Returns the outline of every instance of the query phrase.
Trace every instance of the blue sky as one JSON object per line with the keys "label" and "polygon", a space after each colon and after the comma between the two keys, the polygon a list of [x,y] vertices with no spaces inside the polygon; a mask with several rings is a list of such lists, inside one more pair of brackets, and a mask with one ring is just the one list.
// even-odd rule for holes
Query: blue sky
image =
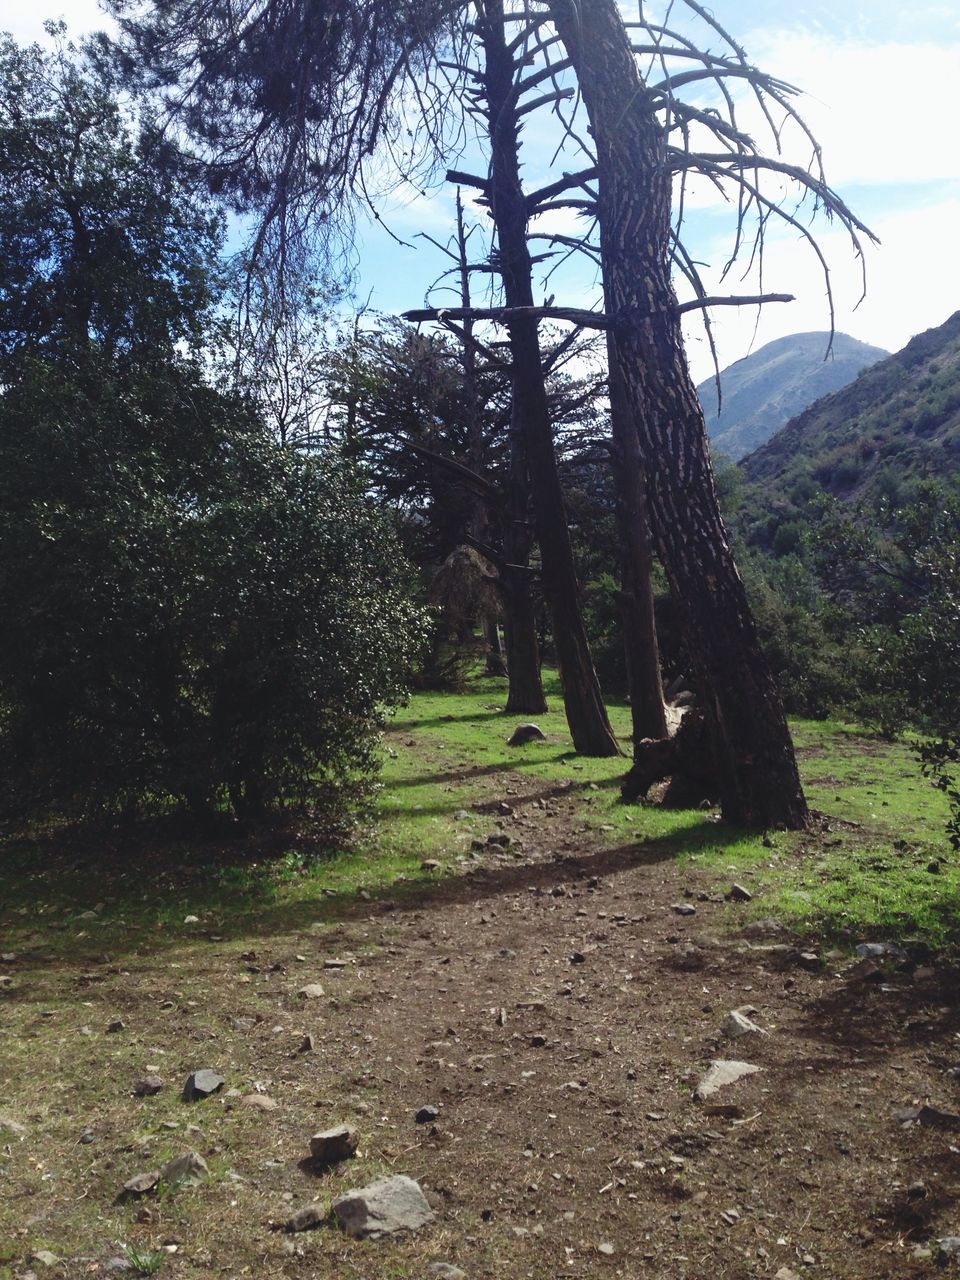
{"label": "blue sky", "polygon": [[[916,332],[942,322],[960,306],[960,257],[954,245],[960,220],[960,150],[955,131],[955,96],[960,80],[960,9],[955,4],[873,1],[868,5],[835,0],[715,0],[711,10],[744,46],[752,62],[805,90],[800,108],[822,144],[828,180],[883,242],[867,254],[868,297],[857,307],[859,276],[842,233],[822,223],[819,232],[833,271],[838,328],[889,350],[898,349]],[[371,293],[371,306],[390,313],[421,304],[426,286],[443,268],[441,255],[413,235],[421,228],[443,241],[452,227],[453,192],[440,187],[423,195],[406,189],[387,202],[386,221],[411,247],[399,245],[373,224],[358,227],[359,298]],[[763,287],[797,294],[797,302],[756,311],[725,309],[717,313],[717,332],[723,366],[764,342],[788,333],[827,327],[824,288],[813,261],[794,233],[774,236],[768,247]],[[51,5],[15,0],[0,22],[20,40],[42,38],[42,17],[64,16],[74,35],[104,24],[94,0],[52,0]],[[722,264],[730,237],[730,211],[705,193],[693,203],[686,227],[687,240],[699,261]],[[586,306],[597,297],[592,269],[583,267],[557,275],[547,287],[563,303]],[[688,329],[688,351],[695,376],[706,377],[710,362],[702,337],[693,322]],[[547,162],[546,144],[531,127],[527,164],[532,175]],[[729,277],[716,291],[750,292],[757,282]],[[625,14],[636,8],[624,0]]]}

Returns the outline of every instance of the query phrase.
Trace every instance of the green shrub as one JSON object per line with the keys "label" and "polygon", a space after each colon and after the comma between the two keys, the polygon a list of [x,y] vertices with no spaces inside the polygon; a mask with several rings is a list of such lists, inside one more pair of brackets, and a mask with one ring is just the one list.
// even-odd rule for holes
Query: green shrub
{"label": "green shrub", "polygon": [[408,603],[406,571],[393,534],[365,496],[362,478],[336,457],[307,459],[277,446],[244,403],[211,390],[186,364],[127,373],[118,381],[92,357],[79,375],[68,375],[52,363],[31,363],[0,398],[0,590],[7,614],[0,635],[0,810],[7,817],[132,812],[183,803],[204,816],[229,803],[236,815],[254,817],[288,801],[312,805],[372,772],[381,706],[399,701],[422,627],[422,614]]}

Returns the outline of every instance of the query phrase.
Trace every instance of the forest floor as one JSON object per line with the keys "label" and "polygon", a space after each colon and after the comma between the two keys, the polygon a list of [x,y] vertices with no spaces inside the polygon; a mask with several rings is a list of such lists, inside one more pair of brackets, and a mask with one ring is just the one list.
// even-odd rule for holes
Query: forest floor
{"label": "forest floor", "polygon": [[[129,1275],[368,1280],[425,1280],[462,1271],[472,1280],[570,1278],[890,1280],[950,1272],[938,1240],[960,1236],[960,870],[943,837],[944,801],[920,776],[908,746],[876,741],[837,723],[794,726],[807,790],[818,817],[811,833],[746,836],[723,827],[714,813],[619,805],[616,784],[624,762],[573,758],[555,695],[542,723],[548,742],[509,749],[501,683],[486,681],[462,696],[418,695],[386,736],[385,786],[366,836],[334,859],[308,859],[301,851],[45,838],[7,840],[0,863],[0,1278]],[[417,1179],[436,1215],[428,1227],[376,1243],[350,1240],[325,1215],[334,1195],[390,1173]],[[210,1168],[197,1187],[162,1183],[144,1198],[117,1201],[124,1182],[184,1151],[199,1151]],[[311,1134],[342,1122],[360,1130],[359,1154],[323,1173],[305,1164]],[[745,1061],[759,1070],[700,1102],[695,1089],[713,1059]],[[201,1102],[180,1100],[185,1077],[203,1067],[223,1075],[223,1088]],[[731,1040],[720,1032],[728,1013],[746,1007],[760,1029]],[[312,1201],[323,1221],[296,1235],[275,1228]],[[864,940],[896,943],[906,953],[861,962],[853,949]],[[136,1097],[133,1086],[149,1073],[164,1081],[156,1096]],[[751,900],[726,900],[734,882]]]}

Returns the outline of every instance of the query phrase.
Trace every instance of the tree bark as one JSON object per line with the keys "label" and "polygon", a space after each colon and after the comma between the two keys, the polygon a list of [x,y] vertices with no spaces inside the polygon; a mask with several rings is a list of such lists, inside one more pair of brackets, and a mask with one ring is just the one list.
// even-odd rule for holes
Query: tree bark
{"label": "tree bark", "polygon": [[[620,754],[610,726],[591,657],[580,608],[579,590],[557,467],[540,351],[537,318],[523,314],[509,321],[512,362],[514,412],[524,434],[527,466],[541,556],[543,589],[550,610],[567,720],[576,751],[596,757]],[[526,238],[528,211],[519,176],[519,149],[514,82],[516,67],[504,36],[504,0],[489,0],[480,6],[478,28],[485,52],[484,83],[491,147],[490,204],[498,238],[498,264],[508,308],[533,306],[532,265]]]}
{"label": "tree bark", "polygon": [[612,466],[616,498],[616,514],[621,563],[621,609],[628,687],[631,708],[634,755],[641,740],[666,738],[668,733],[661,676],[652,584],[652,557],[645,499],[645,484],[638,437],[631,418],[617,351],[611,334],[607,340],[612,441],[613,445]]}
{"label": "tree bark", "polygon": [[548,711],[540,673],[540,652],[529,568],[529,558],[533,539],[528,518],[529,499],[524,435],[516,413],[511,412],[509,465],[503,513],[503,562],[501,580],[504,605],[508,680],[507,713],[538,714]]}
{"label": "tree bark", "polygon": [[489,676],[506,676],[507,671],[500,634],[498,619],[495,613],[490,611],[485,611],[482,618],[482,629],[487,648],[486,655],[485,674]]}
{"label": "tree bark", "polygon": [[615,0],[551,0],[552,17],[576,72],[597,150],[600,231],[605,291],[627,398],[635,423],[648,482],[648,511],[657,549],[683,612],[690,652],[695,657],[713,725],[723,815],[731,822],[760,827],[781,823],[798,829],[807,823],[808,813],[779,693],[762,650],[721,518],[707,448],[703,416],[686,364],[670,271],[671,180],[665,152],[667,138],[644,88]]}

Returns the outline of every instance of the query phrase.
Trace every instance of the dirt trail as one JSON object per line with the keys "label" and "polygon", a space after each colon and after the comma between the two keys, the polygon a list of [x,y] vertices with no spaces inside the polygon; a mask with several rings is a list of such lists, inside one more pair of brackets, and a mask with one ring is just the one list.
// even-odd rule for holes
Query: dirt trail
{"label": "dirt trail", "polygon": [[[928,1103],[946,1113],[960,1110],[960,982],[948,968],[886,965],[859,978],[846,957],[798,958],[804,943],[775,933],[745,939],[716,879],[673,865],[657,845],[598,846],[584,829],[581,785],[540,788],[503,776],[477,780],[478,809],[496,813],[510,847],[490,847],[422,904],[366,902],[338,924],[235,943],[205,939],[160,960],[147,954],[87,968],[41,967],[18,975],[18,996],[4,1000],[0,1111],[26,1130],[0,1132],[0,1167],[10,1236],[0,1255],[0,1275],[100,1275],[117,1239],[165,1250],[162,1277],[423,1277],[438,1259],[490,1280],[603,1276],[675,1278],[804,1276],[854,1280],[932,1275],[929,1241],[960,1234],[960,1132],[897,1120],[894,1109]],[[387,1171],[417,1177],[438,1214],[435,1225],[405,1239],[361,1245],[328,1228],[290,1237],[268,1229],[314,1196],[327,1197]],[[211,1185],[137,1205],[110,1205],[125,1178],[186,1145],[202,1152],[215,1172]],[[343,1119],[361,1128],[361,1157],[320,1177],[300,1166],[310,1133]],[[712,1058],[744,1059],[761,1069],[701,1104],[693,1089]],[[217,1066],[233,1090],[189,1107],[175,1096],[190,1069]],[[726,1014],[745,1005],[762,1031],[731,1041],[719,1033]],[[132,1099],[132,1082],[154,1065],[168,1084],[156,1099]],[[66,1261],[47,1268],[25,1261],[40,1240]],[[260,1089],[277,1107],[258,1111],[237,1097]],[[306,1001],[296,993],[311,981],[323,984],[324,997]],[[438,1107],[434,1124],[414,1122],[425,1104]],[[43,1013],[68,988],[77,1000]],[[296,1052],[306,1031],[314,1035],[313,1052]]]}

